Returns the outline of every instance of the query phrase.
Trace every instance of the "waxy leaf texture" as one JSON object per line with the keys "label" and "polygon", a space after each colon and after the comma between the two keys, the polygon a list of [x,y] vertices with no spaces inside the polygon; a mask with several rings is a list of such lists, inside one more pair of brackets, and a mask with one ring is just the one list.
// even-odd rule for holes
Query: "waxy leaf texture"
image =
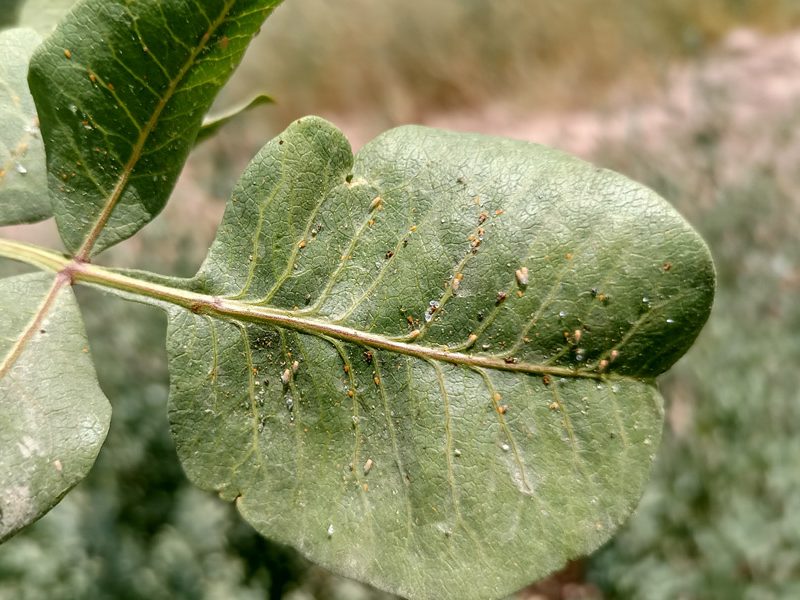
{"label": "waxy leaf texture", "polygon": [[626,178],[552,149],[528,143],[407,126],[383,134],[354,156],[342,133],[318,117],[298,120],[259,153],[239,181],[206,262],[187,287],[209,301],[170,310],[168,345],[171,375],[170,419],[180,458],[192,481],[236,503],[243,516],[266,536],[291,545],[328,568],[411,598],[491,598],[505,595],[602,545],[633,511],[645,485],[660,438],[664,405],[653,381],[689,348],[709,314],[715,284],[712,262],[704,242],[661,197]]}
{"label": "waxy leaf texture", "polygon": [[79,310],[70,286],[51,273],[35,273],[0,280],[0,542],[9,537],[47,512],[75,485],[86,476],[93,464],[107,433],[110,421],[111,407],[100,389],[89,354],[88,344]]}

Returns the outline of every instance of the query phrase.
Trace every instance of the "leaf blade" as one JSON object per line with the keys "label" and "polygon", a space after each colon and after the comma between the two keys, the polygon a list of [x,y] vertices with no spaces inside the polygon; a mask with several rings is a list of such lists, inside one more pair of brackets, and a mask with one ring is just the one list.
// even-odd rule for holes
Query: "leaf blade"
{"label": "leaf blade", "polygon": [[6,539],[47,512],[88,473],[106,436],[110,419],[110,405],[100,389],[89,357],[86,337],[77,306],[69,286],[51,275],[38,273],[0,280],[0,329],[4,332],[0,340],[0,450],[0,541]]}
{"label": "leaf blade", "polygon": [[656,195],[628,180],[552,150],[518,142],[414,128],[389,131],[352,158],[342,134],[323,121],[305,117],[264,147],[241,178],[210,254],[191,286],[214,299],[205,310],[171,312],[168,340],[171,373],[170,418],[181,461],[192,481],[233,501],[258,530],[291,545],[332,569],[413,598],[479,598],[505,595],[605,541],[634,508],[643,489],[660,435],[664,408],[652,380],[690,345],[709,313],[714,273],[706,247],[689,226]]}
{"label": "leaf blade", "polygon": [[44,148],[39,131],[37,113],[26,80],[29,59],[42,40],[35,32],[25,29],[11,29],[0,33],[0,53],[4,58],[0,68],[0,225],[8,225],[34,222],[53,216],[47,190]]}
{"label": "leaf blade", "polygon": [[237,65],[249,41],[279,0],[219,0],[203,3],[163,3],[151,0],[130,4],[122,1],[88,0],[78,3],[32,58],[29,82],[39,110],[48,158],[49,184],[59,230],[68,249],[84,258],[127,238],[151,220],[163,207],[215,95]]}

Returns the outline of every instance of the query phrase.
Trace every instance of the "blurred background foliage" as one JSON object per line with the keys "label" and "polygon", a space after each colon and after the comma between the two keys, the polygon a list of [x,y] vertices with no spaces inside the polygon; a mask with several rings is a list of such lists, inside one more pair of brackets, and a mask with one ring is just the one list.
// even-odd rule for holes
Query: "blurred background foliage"
{"label": "blurred background foliage", "polygon": [[[418,0],[288,0],[265,25],[239,73],[220,97],[220,105],[232,104],[254,92],[268,91],[279,103],[253,111],[196,150],[165,213],[135,238],[110,251],[103,262],[183,275],[192,274],[208,247],[233,182],[256,149],[293,119],[309,112],[327,116],[344,129],[357,147],[382,129],[409,121],[518,137],[562,147],[648,184],[669,199],[706,237],[718,264],[719,290],[711,320],[693,350],[660,382],[668,404],[667,426],[652,480],[638,511],[618,536],[593,556],[573,564],[558,576],[519,593],[518,598],[770,599],[800,597],[800,247],[800,4],[795,0],[603,0],[439,0],[435,3]],[[188,484],[176,459],[165,418],[168,381],[164,348],[165,318],[154,310],[79,289],[101,383],[115,408],[111,431],[92,475],[45,518],[0,548],[0,600],[99,598],[309,599],[354,600],[389,597],[330,574],[256,535],[226,504]],[[16,238],[53,243],[52,224],[0,231]]]}

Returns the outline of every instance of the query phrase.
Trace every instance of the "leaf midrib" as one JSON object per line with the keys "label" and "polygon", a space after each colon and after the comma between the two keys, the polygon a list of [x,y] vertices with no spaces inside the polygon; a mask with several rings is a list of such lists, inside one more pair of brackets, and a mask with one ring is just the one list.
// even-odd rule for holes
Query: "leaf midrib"
{"label": "leaf midrib", "polygon": [[193,292],[134,278],[86,263],[74,263],[70,270],[73,279],[105,289],[112,288],[150,303],[161,304],[166,303],[184,308],[196,314],[228,321],[242,321],[272,325],[318,336],[326,336],[343,341],[397,353],[425,360],[431,360],[470,367],[540,375],[601,380],[642,379],[630,376],[520,361],[508,362],[501,357],[465,354],[442,347],[421,345],[317,319],[298,316],[292,312],[270,307],[257,306],[246,302]]}
{"label": "leaf midrib", "polygon": [[205,49],[213,34],[224,22],[237,0],[227,0],[219,16],[210,23],[199,44],[194,47],[187,60],[181,67],[177,74],[170,82],[140,134],[114,188],[110,194],[98,217],[78,251],[76,258],[80,260],[88,260],[94,246],[105,228],[108,221],[126,189],[132,173],[141,157],[150,135],[158,123],[162,113],[189,71],[194,65],[199,54]]}
{"label": "leaf midrib", "polygon": [[[522,361],[508,363],[503,357],[472,355],[435,346],[425,346],[316,319],[298,316],[293,312],[270,307],[256,306],[249,303],[190,291],[133,277],[82,261],[67,258],[55,252],[25,243],[0,239],[0,256],[22,261],[58,274],[60,285],[81,282],[108,291],[116,290],[119,295],[164,308],[165,304],[179,306],[194,313],[226,321],[241,321],[271,325],[322,337],[326,336],[347,342],[390,351],[424,360],[431,360],[469,367],[539,375],[600,380],[652,381],[654,378],[556,366]],[[47,310],[38,310],[35,319],[40,319]]]}
{"label": "leaf midrib", "polygon": [[64,286],[69,283],[69,279],[62,272],[57,274],[52,285],[29,321],[25,328],[18,337],[16,341],[0,362],[0,379],[6,376],[13,367],[27,346],[32,337],[40,328],[45,319],[55,304],[59,294]]}

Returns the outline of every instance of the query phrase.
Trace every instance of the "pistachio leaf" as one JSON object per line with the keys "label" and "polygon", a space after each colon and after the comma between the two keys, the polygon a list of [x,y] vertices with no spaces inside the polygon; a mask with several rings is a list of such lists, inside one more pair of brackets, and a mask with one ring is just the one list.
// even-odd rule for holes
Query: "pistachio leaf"
{"label": "pistachio leaf", "polygon": [[36,111],[26,79],[30,57],[42,39],[33,31],[28,29],[12,29],[0,32],[0,55],[3,59],[0,63],[0,225],[34,222],[47,218],[52,215],[48,194],[44,147],[40,135]]}
{"label": "pistachio leaf", "polygon": [[111,409],[99,386],[88,351],[88,345],[81,318],[73,293],[62,277],[44,273],[37,273],[0,280],[0,541],[6,539],[50,510],[73,487],[84,478],[92,466],[108,431]]}
{"label": "pistachio leaf", "polygon": [[713,266],[705,243],[665,201],[639,184],[555,150],[528,143],[414,127],[389,130],[354,156],[341,133],[322,119],[303,118],[266,145],[243,174],[206,261],[190,287],[208,300],[171,310],[168,343],[171,377],[170,417],[178,453],[191,480],[235,502],[244,517],[266,536],[291,545],[325,567],[409,598],[500,598],[603,544],[634,510],[647,480],[660,437],[664,405],[653,380],[689,348],[709,314],[714,288]]}
{"label": "pistachio leaf", "polygon": [[67,248],[84,259],[134,234],[162,210],[215,96],[239,62],[248,43],[279,0],[212,0],[180,2],[105,0],[83,0],[77,3],[32,57],[29,81],[38,109],[47,155],[50,194],[60,234]]}

